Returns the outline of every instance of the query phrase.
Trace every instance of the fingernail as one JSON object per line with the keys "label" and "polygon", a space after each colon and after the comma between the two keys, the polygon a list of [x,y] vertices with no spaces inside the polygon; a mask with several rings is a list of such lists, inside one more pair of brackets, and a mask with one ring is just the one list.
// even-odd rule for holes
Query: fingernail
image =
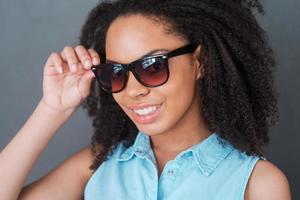
{"label": "fingernail", "polygon": [[86,60],[84,63],[86,67],[91,67],[92,65],[91,61],[90,60]]}
{"label": "fingernail", "polygon": [[71,66],[71,70],[72,72],[76,72],[77,70],[77,65],[76,64],[72,64]]}
{"label": "fingernail", "polygon": [[60,74],[64,73],[63,72],[63,70],[61,66],[58,66],[57,68],[57,72]]}
{"label": "fingernail", "polygon": [[96,65],[100,64],[99,63],[99,60],[98,59],[94,57],[92,60],[93,60],[93,64]]}

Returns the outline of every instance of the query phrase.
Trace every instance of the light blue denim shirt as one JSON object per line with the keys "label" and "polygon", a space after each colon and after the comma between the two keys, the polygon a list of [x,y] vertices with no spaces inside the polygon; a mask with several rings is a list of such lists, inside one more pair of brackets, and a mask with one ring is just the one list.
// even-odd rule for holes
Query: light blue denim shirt
{"label": "light blue denim shirt", "polygon": [[[167,162],[160,176],[158,174],[155,157],[151,148],[149,135],[139,132],[133,145],[127,148],[121,143],[117,146],[112,155],[108,157],[108,160],[102,163],[89,180],[85,188],[84,195],[84,200],[197,200],[243,200],[246,186],[252,171],[256,163],[260,158],[266,160],[265,157],[249,156],[236,149],[226,141],[214,133],[199,143],[179,153],[176,158]],[[221,139],[224,143],[220,143]]]}

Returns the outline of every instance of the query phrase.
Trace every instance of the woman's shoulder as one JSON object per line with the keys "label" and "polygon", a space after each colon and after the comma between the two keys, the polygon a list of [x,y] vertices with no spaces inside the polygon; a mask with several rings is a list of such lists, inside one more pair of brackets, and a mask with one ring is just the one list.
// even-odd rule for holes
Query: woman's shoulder
{"label": "woman's shoulder", "polygon": [[[88,168],[92,165],[94,158],[94,156],[92,150],[91,145],[88,145],[82,148],[71,156],[69,159],[74,165],[78,170],[78,172],[81,172],[82,178],[84,181],[84,182],[88,180],[91,176],[92,174],[92,170]],[[101,147],[100,145],[96,145],[97,150],[100,149],[101,149]]]}
{"label": "woman's shoulder", "polygon": [[288,180],[284,173],[276,166],[270,162],[266,160],[258,160],[249,179],[245,193],[245,200],[258,200],[262,199],[263,200],[267,199],[278,200],[290,200],[291,198],[290,190]]}
{"label": "woman's shoulder", "polygon": [[[82,169],[85,179],[87,180],[93,175],[92,170],[88,169],[90,168],[88,167],[92,165],[95,158],[92,151],[91,145],[89,145],[83,148],[74,155],[75,158],[76,156],[79,164],[83,167],[79,167]],[[126,148],[123,143],[124,142],[120,142],[116,144],[112,150],[112,153],[107,155],[108,160],[109,159],[114,158],[118,158],[126,149]],[[95,148],[96,152],[100,153],[101,152],[103,148],[101,144],[96,143],[95,146]]]}
{"label": "woman's shoulder", "polygon": [[[77,170],[80,174],[82,178],[83,182],[87,182],[92,175],[93,174],[93,170],[90,169],[91,164],[92,165],[95,158],[94,154],[93,156],[92,145],[90,144],[84,147],[83,147],[68,158],[69,162],[71,162],[74,168],[78,169]],[[102,148],[103,147],[99,144],[95,144],[95,149],[97,152],[101,152]]]}
{"label": "woman's shoulder", "polygon": [[92,171],[88,168],[93,162],[94,157],[90,145],[82,148],[74,153],[60,164],[54,169],[46,175],[35,181],[23,187],[20,195],[20,199],[32,199],[33,196],[42,199],[48,198],[51,199],[57,199],[62,196],[72,197],[73,199],[77,199],[81,197],[85,186],[92,174]]}

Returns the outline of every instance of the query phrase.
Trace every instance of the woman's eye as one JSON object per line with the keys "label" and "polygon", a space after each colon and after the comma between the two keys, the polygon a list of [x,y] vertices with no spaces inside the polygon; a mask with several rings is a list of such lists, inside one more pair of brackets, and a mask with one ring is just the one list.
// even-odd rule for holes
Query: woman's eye
{"label": "woman's eye", "polygon": [[150,72],[157,72],[161,70],[162,66],[159,61],[155,58],[152,58],[144,60],[142,64],[143,68],[144,69]]}
{"label": "woman's eye", "polygon": [[152,64],[153,65],[148,66],[147,70],[151,72],[157,72],[161,70],[162,66],[160,63],[156,63]]}

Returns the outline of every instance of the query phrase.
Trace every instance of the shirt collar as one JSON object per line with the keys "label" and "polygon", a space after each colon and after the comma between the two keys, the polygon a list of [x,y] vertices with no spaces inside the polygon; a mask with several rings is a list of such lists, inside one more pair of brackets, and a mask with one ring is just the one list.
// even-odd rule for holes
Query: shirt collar
{"label": "shirt collar", "polygon": [[[223,139],[215,132],[197,144],[192,146],[178,154],[175,159],[176,159],[186,154],[192,155],[202,173],[208,176],[212,173],[215,168],[225,159],[234,148],[228,141]],[[141,132],[138,132],[134,144],[123,151],[117,159],[119,161],[126,161],[130,159],[134,155],[140,158],[146,158],[154,160],[154,156],[151,148],[149,136]]]}

